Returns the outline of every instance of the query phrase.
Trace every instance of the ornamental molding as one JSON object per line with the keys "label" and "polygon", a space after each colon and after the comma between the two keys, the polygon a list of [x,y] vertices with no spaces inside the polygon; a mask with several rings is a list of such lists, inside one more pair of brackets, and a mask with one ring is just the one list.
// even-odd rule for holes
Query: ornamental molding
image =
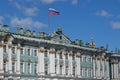
{"label": "ornamental molding", "polygon": [[55,50],[51,50],[50,49],[49,54],[55,54],[57,52]]}
{"label": "ornamental molding", "polygon": [[13,45],[11,43],[9,46],[8,44],[8,48],[12,48]]}
{"label": "ornamental molding", "polygon": [[21,49],[23,47],[18,46],[17,49]]}
{"label": "ornamental molding", "polygon": [[2,78],[0,78],[0,80],[5,80]]}
{"label": "ornamental molding", "polygon": [[39,53],[44,53],[45,51],[45,49],[41,49],[40,48]]}
{"label": "ornamental molding", "polygon": [[4,44],[0,44],[0,48],[4,46]]}

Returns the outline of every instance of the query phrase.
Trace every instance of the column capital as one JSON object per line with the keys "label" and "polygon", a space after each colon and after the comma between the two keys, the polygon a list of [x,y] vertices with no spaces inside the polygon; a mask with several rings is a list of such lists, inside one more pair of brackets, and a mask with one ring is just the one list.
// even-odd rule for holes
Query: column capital
{"label": "column capital", "polygon": [[8,48],[12,48],[12,44],[10,44],[9,43]]}
{"label": "column capital", "polygon": [[69,56],[72,56],[73,54],[73,52],[71,50],[69,53]]}
{"label": "column capital", "polygon": [[40,53],[44,53],[45,51],[44,47],[41,47],[39,50]]}
{"label": "column capital", "polygon": [[1,41],[0,48],[4,46],[4,41]]}
{"label": "column capital", "polygon": [[55,54],[55,52],[56,52],[54,48],[50,48],[49,53],[50,54]]}

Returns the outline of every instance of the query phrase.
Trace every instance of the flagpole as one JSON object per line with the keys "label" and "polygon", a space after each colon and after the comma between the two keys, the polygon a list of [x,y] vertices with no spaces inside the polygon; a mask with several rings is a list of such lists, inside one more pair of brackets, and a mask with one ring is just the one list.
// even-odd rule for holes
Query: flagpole
{"label": "flagpole", "polygon": [[[49,10],[48,13],[48,34],[50,34],[50,19]],[[48,9],[49,9],[49,8],[48,7]]]}

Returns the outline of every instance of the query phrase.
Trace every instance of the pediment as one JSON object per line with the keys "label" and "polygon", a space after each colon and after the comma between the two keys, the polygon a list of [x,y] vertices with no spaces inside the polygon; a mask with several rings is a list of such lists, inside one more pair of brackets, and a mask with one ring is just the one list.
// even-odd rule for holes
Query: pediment
{"label": "pediment", "polygon": [[71,41],[68,37],[63,34],[59,35],[55,35],[52,39],[52,41],[53,41],[61,43],[70,44],[71,42]]}

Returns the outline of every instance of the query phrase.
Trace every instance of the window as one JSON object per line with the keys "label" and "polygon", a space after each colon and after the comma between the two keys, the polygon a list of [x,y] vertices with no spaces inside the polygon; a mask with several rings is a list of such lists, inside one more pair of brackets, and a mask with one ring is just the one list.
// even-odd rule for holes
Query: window
{"label": "window", "polygon": [[37,64],[35,62],[34,67],[34,73],[37,74]]}
{"label": "window", "polygon": [[12,47],[12,53],[15,54],[15,47]]}
{"label": "window", "polygon": [[86,57],[84,57],[84,61],[86,62]]}
{"label": "window", "polygon": [[56,75],[57,68],[57,64],[55,62],[55,73]]}
{"label": "window", "polygon": [[20,49],[20,54],[23,55],[23,48]]}
{"label": "window", "polygon": [[28,56],[30,56],[30,49],[28,49]]}
{"label": "window", "polygon": [[4,45],[3,48],[3,52],[6,52],[6,45]]}
{"label": "window", "polygon": [[23,63],[21,61],[20,66],[20,72],[23,73]]}
{"label": "window", "polygon": [[44,56],[47,57],[48,57],[48,54],[46,50]]}
{"label": "window", "polygon": [[55,52],[55,57],[56,59],[57,55]]}
{"label": "window", "polygon": [[30,63],[28,63],[28,74],[30,74]]}
{"label": "window", "polygon": [[60,65],[60,75],[62,75],[62,65]]}
{"label": "window", "polygon": [[4,65],[3,69],[4,67],[4,72],[7,72],[6,66],[7,68],[7,62],[5,60],[3,64]]}
{"label": "window", "polygon": [[15,70],[15,62],[12,62],[12,71],[14,74]]}
{"label": "window", "polygon": [[62,53],[60,53],[59,57],[60,55],[60,59],[62,59]]}
{"label": "window", "polygon": [[73,66],[73,74],[75,77],[75,66]]}
{"label": "window", "polygon": [[37,56],[37,50],[34,50],[34,55]]}
{"label": "window", "polygon": [[84,77],[88,77],[87,74],[87,68],[85,68],[85,70]]}
{"label": "window", "polygon": [[75,60],[75,54],[73,54],[72,59]]}
{"label": "window", "polygon": [[48,75],[48,64],[45,64],[45,75]]}
{"label": "window", "polygon": [[66,66],[66,72],[65,70],[67,76],[68,74],[68,66]]}
{"label": "window", "polygon": [[66,53],[65,58],[66,59],[68,59],[68,55]]}
{"label": "window", "polygon": [[90,56],[89,59],[88,59],[90,63],[92,62],[92,58]]}
{"label": "window", "polygon": [[62,40],[62,36],[60,36],[60,40]]}

